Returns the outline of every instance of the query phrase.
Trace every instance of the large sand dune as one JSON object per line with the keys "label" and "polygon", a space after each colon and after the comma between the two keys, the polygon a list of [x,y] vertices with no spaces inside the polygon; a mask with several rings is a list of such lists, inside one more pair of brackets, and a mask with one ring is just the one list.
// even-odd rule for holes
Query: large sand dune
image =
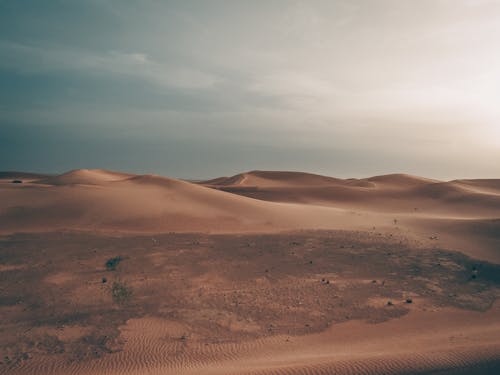
{"label": "large sand dune", "polygon": [[[299,172],[273,172],[257,171],[196,183],[152,175],[137,175],[101,170],[76,170],[60,175],[49,176],[26,174],[23,184],[12,184],[8,178],[0,181],[0,232],[39,231],[62,229],[129,232],[163,232],[167,231],[200,232],[270,232],[283,230],[316,229],[378,230],[387,233],[402,233],[427,245],[431,238],[434,245],[456,249],[491,260],[500,261],[500,239],[498,235],[500,228],[500,180],[463,180],[444,182],[401,174],[386,175],[362,179],[341,179]],[[22,177],[23,173],[9,172],[8,177]]]}
{"label": "large sand dune", "polygon": [[[362,179],[343,179],[298,172],[275,172],[255,171],[196,183],[154,175],[139,175],[101,170],[75,170],[57,176],[14,172],[0,173],[0,330],[0,374],[83,374],[357,374],[492,373],[500,369],[499,275],[500,251],[500,180],[468,180],[440,181],[402,174],[385,175]],[[115,282],[133,291],[117,300]],[[121,263],[110,268],[104,264],[119,255]]]}
{"label": "large sand dune", "polygon": [[451,216],[458,214],[462,217],[498,217],[500,211],[499,186],[498,180],[461,180],[444,182],[403,174],[384,175],[363,179],[339,179],[297,172],[274,172],[254,171],[239,175],[200,182],[202,185],[262,200],[283,202],[306,203],[384,212],[395,212],[406,213],[414,211],[445,216]]}
{"label": "large sand dune", "polygon": [[184,181],[151,175],[131,175],[98,170],[79,170],[22,184],[3,184],[0,193],[1,197],[0,218],[2,222],[2,231],[19,231],[64,229],[133,231],[137,232],[231,230],[249,230],[264,229],[268,222],[273,216],[273,211],[267,204],[250,199],[217,191]]}

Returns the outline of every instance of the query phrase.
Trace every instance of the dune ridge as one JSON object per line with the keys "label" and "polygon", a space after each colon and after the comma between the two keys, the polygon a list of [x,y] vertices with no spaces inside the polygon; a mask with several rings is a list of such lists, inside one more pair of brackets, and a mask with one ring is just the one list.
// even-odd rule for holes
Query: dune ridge
{"label": "dune ridge", "polygon": [[[402,174],[396,174],[359,179],[342,179],[300,172],[256,171],[206,181],[192,182],[154,175],[140,175],[102,170],[87,170],[83,169],[54,176],[45,176],[19,184],[10,184],[8,180],[0,184],[0,232],[59,230],[63,229],[135,232],[160,232],[169,231],[200,232],[266,232],[303,229],[341,229],[368,230],[374,227],[385,232],[394,230],[396,226],[410,236],[416,236],[426,243],[429,237],[445,238],[448,232],[433,231],[432,228],[445,228],[440,222],[447,221],[446,231],[452,227],[450,221],[460,227],[462,232],[453,231],[453,238],[463,238],[465,244],[478,226],[497,227],[500,210],[499,180],[458,180],[446,182]],[[487,250],[482,252],[491,260],[500,258],[498,250],[499,239],[493,236],[484,241],[480,240],[477,247],[486,246]],[[458,250],[473,252],[468,243]],[[468,223],[470,230],[464,230],[464,223]],[[440,241],[439,246],[446,246],[447,241]]]}
{"label": "dune ridge", "polygon": [[78,169],[76,170],[72,170],[63,174],[40,179],[37,182],[41,184],[54,185],[98,185],[107,182],[124,180],[133,176],[132,174],[129,174],[99,169],[95,169],[91,170],[87,169]]}
{"label": "dune ridge", "polygon": [[500,216],[500,200],[497,192],[498,180],[457,180],[447,182],[404,174],[394,174],[378,176],[362,179],[339,179],[296,172],[271,172],[254,171],[229,177],[197,182],[204,186],[256,199],[275,202],[311,204],[366,211],[401,213],[419,212],[444,217],[455,216],[477,218],[495,218]]}

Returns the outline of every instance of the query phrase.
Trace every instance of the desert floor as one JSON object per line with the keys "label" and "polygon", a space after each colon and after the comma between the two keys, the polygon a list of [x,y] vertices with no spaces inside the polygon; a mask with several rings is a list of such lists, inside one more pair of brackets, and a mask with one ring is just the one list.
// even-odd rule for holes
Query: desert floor
{"label": "desert floor", "polygon": [[500,180],[461,180],[444,182],[403,175],[343,180],[296,172],[254,172],[207,181],[188,182],[156,176],[142,176],[97,170],[79,170],[56,176],[0,172],[0,374],[406,374],[500,374],[500,230]]}

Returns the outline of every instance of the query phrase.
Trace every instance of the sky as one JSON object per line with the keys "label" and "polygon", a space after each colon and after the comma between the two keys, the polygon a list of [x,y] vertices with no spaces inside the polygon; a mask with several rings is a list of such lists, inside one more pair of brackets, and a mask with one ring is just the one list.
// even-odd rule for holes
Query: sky
{"label": "sky", "polygon": [[340,177],[362,177],[399,172],[444,179],[463,178],[500,178],[500,0],[432,0],[220,1],[32,0],[0,0],[0,169],[56,173],[79,168],[100,168],[139,173],[153,173],[181,178],[205,178],[230,175],[249,170],[298,170]]}

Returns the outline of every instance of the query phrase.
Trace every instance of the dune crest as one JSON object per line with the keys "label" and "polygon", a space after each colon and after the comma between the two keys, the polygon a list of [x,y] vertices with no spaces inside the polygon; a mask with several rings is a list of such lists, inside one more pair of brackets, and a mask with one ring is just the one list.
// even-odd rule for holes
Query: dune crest
{"label": "dune crest", "polygon": [[280,186],[320,186],[337,183],[342,183],[343,180],[331,177],[302,172],[274,171],[260,171],[256,170],[235,175],[231,177],[223,177],[211,180],[200,182],[204,185],[225,186],[257,186],[261,187]]}
{"label": "dune crest", "polygon": [[[463,245],[459,250],[474,251],[475,247],[489,249],[481,254],[500,258],[497,249],[500,239],[491,228],[499,224],[490,221],[500,218],[499,180],[461,180],[444,182],[402,174],[394,174],[361,179],[342,179],[301,172],[255,171],[195,183],[156,175],[137,175],[98,169],[94,170],[81,169],[54,176],[45,176],[19,184],[12,184],[6,179],[0,186],[0,208],[1,232],[6,233],[34,230],[40,231],[66,229],[135,232],[160,232],[164,231],[267,232],[302,229],[332,229],[367,230],[374,227],[391,232],[396,226],[419,238],[439,237],[454,240],[464,238]],[[442,240],[441,247],[449,242]],[[475,241],[472,250],[470,241]]]}
{"label": "dune crest", "polygon": [[76,169],[62,174],[41,179],[37,181],[38,183],[52,185],[98,185],[106,182],[123,180],[132,176],[131,174],[122,173],[99,169]]}
{"label": "dune crest", "polygon": [[407,174],[386,174],[388,175],[383,175],[367,178],[364,180],[374,182],[378,184],[400,188],[412,186],[420,186],[440,182],[439,180],[431,179],[426,178]]}

